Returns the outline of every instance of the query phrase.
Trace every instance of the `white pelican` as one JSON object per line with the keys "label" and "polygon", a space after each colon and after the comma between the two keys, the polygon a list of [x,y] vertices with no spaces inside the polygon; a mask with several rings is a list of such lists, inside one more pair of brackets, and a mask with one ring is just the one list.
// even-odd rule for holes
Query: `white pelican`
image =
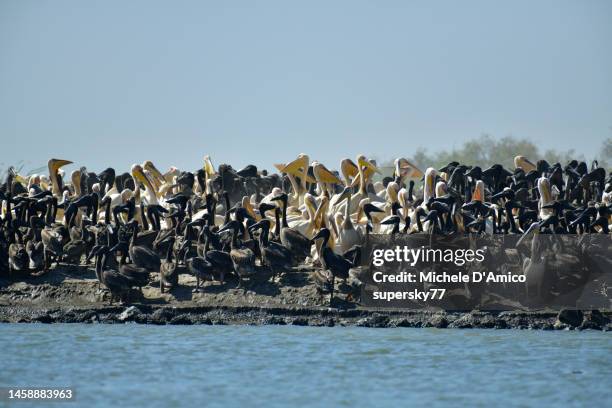
{"label": "white pelican", "polygon": [[356,210],[359,203],[363,198],[370,198],[371,202],[375,202],[386,201],[375,194],[369,194],[367,190],[367,185],[371,176],[375,173],[380,173],[380,171],[375,164],[367,160],[363,154],[357,155],[358,170],[358,174],[353,181],[351,187],[352,187],[359,183],[359,192],[351,197],[350,206],[351,210]]}
{"label": "white pelican", "polygon": [[342,181],[333,173],[329,170],[322,164],[315,160],[312,164],[314,176],[320,191],[320,195],[330,192],[328,186],[335,184],[342,184]]}
{"label": "white pelican", "polygon": [[531,161],[524,156],[520,155],[519,155],[514,158],[514,162],[515,168],[519,168],[523,170],[526,174],[527,173],[533,170],[536,170],[536,165],[531,162]]}
{"label": "white pelican", "polygon": [[553,200],[551,192],[550,182],[549,179],[545,177],[542,177],[537,180],[537,186],[540,197],[538,203],[539,215],[542,220],[546,219],[553,214],[553,209],[549,208],[541,208],[544,206],[551,204]]}
{"label": "white pelican", "polygon": [[345,186],[349,186],[352,185],[354,179],[358,174],[358,167],[350,158],[346,158],[341,161],[340,169],[344,179]]}
{"label": "white pelican", "polygon": [[362,231],[354,226],[351,220],[350,207],[349,205],[351,197],[351,188],[347,186],[344,190],[339,201],[346,200],[345,211],[341,224],[337,223],[339,239],[340,251],[343,253],[347,251],[355,245],[360,245],[362,242]]}
{"label": "white pelican", "polygon": [[287,224],[292,228],[298,231],[304,235],[310,238],[314,233],[315,215],[317,206],[315,198],[310,193],[306,193],[304,197],[304,201],[305,209],[303,216],[297,217],[292,218],[287,220]]}
{"label": "white pelican", "polygon": [[[299,207],[303,202],[303,195],[306,191],[306,185],[308,178],[309,156],[301,152],[296,159],[284,165],[275,165],[279,171],[288,175],[294,191],[294,195],[290,196],[288,202],[289,205]],[[300,177],[300,183],[299,185],[295,179],[295,177]]]}
{"label": "white pelican", "polygon": [[66,165],[74,163],[72,161],[59,159],[50,159],[48,162],[49,177],[51,181],[52,187],[52,193],[55,197],[60,198],[62,194],[61,188],[59,182],[59,172],[60,168]]}
{"label": "white pelican", "polygon": [[435,181],[437,174],[437,170],[431,167],[428,167],[425,173],[424,180],[423,196],[423,200],[422,207],[426,207],[427,203],[430,199],[435,197]]}
{"label": "white pelican", "polygon": [[145,174],[143,169],[141,165],[135,164],[131,168],[131,174],[134,179],[136,186],[136,190],[139,190],[139,185],[143,185],[145,188],[145,199],[149,205],[159,204],[157,197],[156,191],[154,187],[149,179]]}
{"label": "white pelican", "polygon": [[424,176],[423,172],[415,165],[405,158],[397,158],[394,162],[394,177],[399,178],[402,183],[406,178],[414,178],[419,179]]}

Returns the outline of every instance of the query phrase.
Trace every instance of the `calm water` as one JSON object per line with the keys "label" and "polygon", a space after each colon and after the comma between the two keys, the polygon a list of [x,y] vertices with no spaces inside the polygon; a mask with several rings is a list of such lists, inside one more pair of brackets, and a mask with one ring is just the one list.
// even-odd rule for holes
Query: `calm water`
{"label": "calm water", "polygon": [[[605,406],[612,399],[612,334],[597,332],[553,332],[502,330],[394,329],[223,326],[68,325],[25,325],[0,325],[0,343],[3,355],[0,365],[0,386],[69,386],[75,388],[77,404],[60,403],[54,406],[145,406],[149,407],[198,406],[284,406],[289,405],[330,406],[455,405],[509,405],[526,406],[555,404]],[[15,406],[41,406],[21,402]]]}

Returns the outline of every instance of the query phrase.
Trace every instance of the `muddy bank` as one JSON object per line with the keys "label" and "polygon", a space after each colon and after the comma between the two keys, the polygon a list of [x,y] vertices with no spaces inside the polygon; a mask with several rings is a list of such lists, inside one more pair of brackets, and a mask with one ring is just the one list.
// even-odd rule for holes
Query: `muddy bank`
{"label": "muddy bank", "polygon": [[176,307],[140,304],[128,306],[74,307],[47,309],[39,309],[21,306],[0,306],[0,322],[45,323],[134,323],[164,325],[169,324],[197,324],[218,325],[237,324],[260,325],[339,326],[358,326],[383,328],[400,327],[523,329],[554,330],[582,330],[586,329],[612,331],[609,313],[572,311],[570,316],[551,312],[444,312],[369,310],[360,309],[346,310],[325,308],[274,307],[229,306],[180,306]]}
{"label": "muddy bank", "polygon": [[490,312],[476,311],[454,312],[415,310],[396,310],[365,308],[347,300],[341,285],[337,288],[340,292],[330,308],[328,295],[320,296],[310,278],[310,269],[304,266],[284,275],[279,283],[253,282],[244,289],[235,289],[236,282],[219,283],[207,282],[200,293],[194,293],[195,279],[187,274],[180,274],[179,285],[169,293],[160,294],[156,274],[151,274],[151,283],[141,292],[134,290],[129,304],[109,306],[109,294],[98,287],[93,269],[83,266],[63,266],[39,277],[24,277],[0,280],[0,322],[57,323],[115,323],[170,324],[239,324],[262,325],[267,324],[324,326],[406,327],[528,329],[555,330],[590,329],[612,331],[612,312],[608,311],[517,312]]}

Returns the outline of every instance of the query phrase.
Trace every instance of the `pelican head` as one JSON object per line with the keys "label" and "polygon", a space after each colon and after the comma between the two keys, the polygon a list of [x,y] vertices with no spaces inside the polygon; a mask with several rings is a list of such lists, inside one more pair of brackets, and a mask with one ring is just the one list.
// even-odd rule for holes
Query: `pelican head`
{"label": "pelican head", "polygon": [[63,166],[74,163],[72,161],[60,159],[53,159],[53,158],[48,161],[49,178],[50,177],[52,185],[52,192],[56,197],[61,195],[60,186],[58,178],[60,174],[60,170]]}
{"label": "pelican head", "polygon": [[281,170],[284,173],[290,174],[296,176],[300,176],[308,170],[309,162],[309,156],[301,152],[297,157],[297,158],[290,162],[284,165]]}
{"label": "pelican head", "polygon": [[315,160],[312,164],[313,169],[313,173],[317,181],[321,183],[338,184],[342,183],[340,179],[333,173],[329,170],[322,164]]}
{"label": "pelican head", "polygon": [[381,174],[380,170],[377,167],[373,162],[367,160],[365,156],[361,154],[357,156],[357,161],[359,166],[367,172],[369,170],[370,174],[375,172]]}
{"label": "pelican head", "polygon": [[57,175],[60,168],[66,165],[72,164],[73,162],[68,160],[58,159],[53,159],[53,158],[48,161],[48,165],[49,173],[52,177],[52,175]]}
{"label": "pelican head", "polygon": [[531,161],[524,156],[520,155],[519,155],[514,158],[514,162],[515,168],[519,168],[523,170],[526,174],[527,173],[533,170],[536,170],[536,165],[531,162]]}
{"label": "pelican head", "polygon": [[75,170],[71,172],[71,180],[73,184],[79,184],[81,180],[81,176],[82,176],[81,170]]}
{"label": "pelican head", "polygon": [[131,174],[134,179],[140,184],[145,184],[149,181],[148,180],[144,172],[144,170],[142,166],[138,164],[133,164],[131,168]]}
{"label": "pelican head", "polygon": [[358,169],[356,164],[352,160],[348,158],[344,158],[341,162],[340,168],[343,176],[345,180],[345,185],[347,186],[351,184],[350,178],[356,177],[358,173]]}
{"label": "pelican head", "polygon": [[206,173],[208,177],[212,177],[215,173],[214,167],[212,163],[211,159],[209,155],[205,155],[207,156],[204,156],[204,164],[203,168]]}
{"label": "pelican head", "polygon": [[148,171],[159,184],[161,184],[166,181],[164,177],[161,173],[156,167],[150,160],[145,160],[142,165],[144,169]]}
{"label": "pelican head", "polygon": [[403,180],[405,178],[422,178],[424,174],[418,167],[405,158],[397,158],[394,162],[395,172],[395,176],[399,177]]}
{"label": "pelican head", "polygon": [[434,197],[435,192],[434,185],[437,173],[437,170],[431,167],[428,167],[425,173],[424,180],[424,201],[427,202],[430,198]]}

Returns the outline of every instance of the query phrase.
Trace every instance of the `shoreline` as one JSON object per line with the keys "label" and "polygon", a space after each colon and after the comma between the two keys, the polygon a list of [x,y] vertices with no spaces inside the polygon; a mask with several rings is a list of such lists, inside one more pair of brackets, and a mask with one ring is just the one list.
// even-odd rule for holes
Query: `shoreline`
{"label": "shoreline", "polygon": [[328,295],[320,295],[310,277],[312,266],[304,265],[283,276],[281,285],[266,281],[253,283],[245,290],[235,288],[236,283],[231,281],[222,285],[215,282],[206,282],[201,293],[192,293],[196,278],[186,273],[179,274],[179,284],[169,293],[161,294],[154,273],[150,283],[143,288],[143,292],[132,291],[132,303],[121,305],[108,305],[108,292],[99,289],[92,266],[61,265],[42,276],[29,276],[14,280],[0,279],[0,323],[126,323],[153,324],[274,325],[392,327],[477,328],[506,329],[577,330],[587,329],[612,331],[612,310],[598,311],[563,310],[523,311],[446,311],[431,309],[400,309],[367,307],[344,301],[345,295],[340,292],[334,299],[334,308],[327,307]]}
{"label": "shoreline", "polygon": [[322,327],[347,326],[382,328],[409,327],[417,328],[496,329],[563,330],[590,330],[612,331],[612,312],[570,310],[566,309],[560,312],[548,311],[529,312],[509,311],[494,312],[490,311],[469,311],[463,312],[418,310],[358,309],[342,309],[287,306],[264,307],[260,306],[175,306],[136,304],[127,306],[103,306],[46,308],[41,309],[24,306],[0,306],[0,323],[97,323],[118,324],[129,323],[163,325],[289,325]]}

